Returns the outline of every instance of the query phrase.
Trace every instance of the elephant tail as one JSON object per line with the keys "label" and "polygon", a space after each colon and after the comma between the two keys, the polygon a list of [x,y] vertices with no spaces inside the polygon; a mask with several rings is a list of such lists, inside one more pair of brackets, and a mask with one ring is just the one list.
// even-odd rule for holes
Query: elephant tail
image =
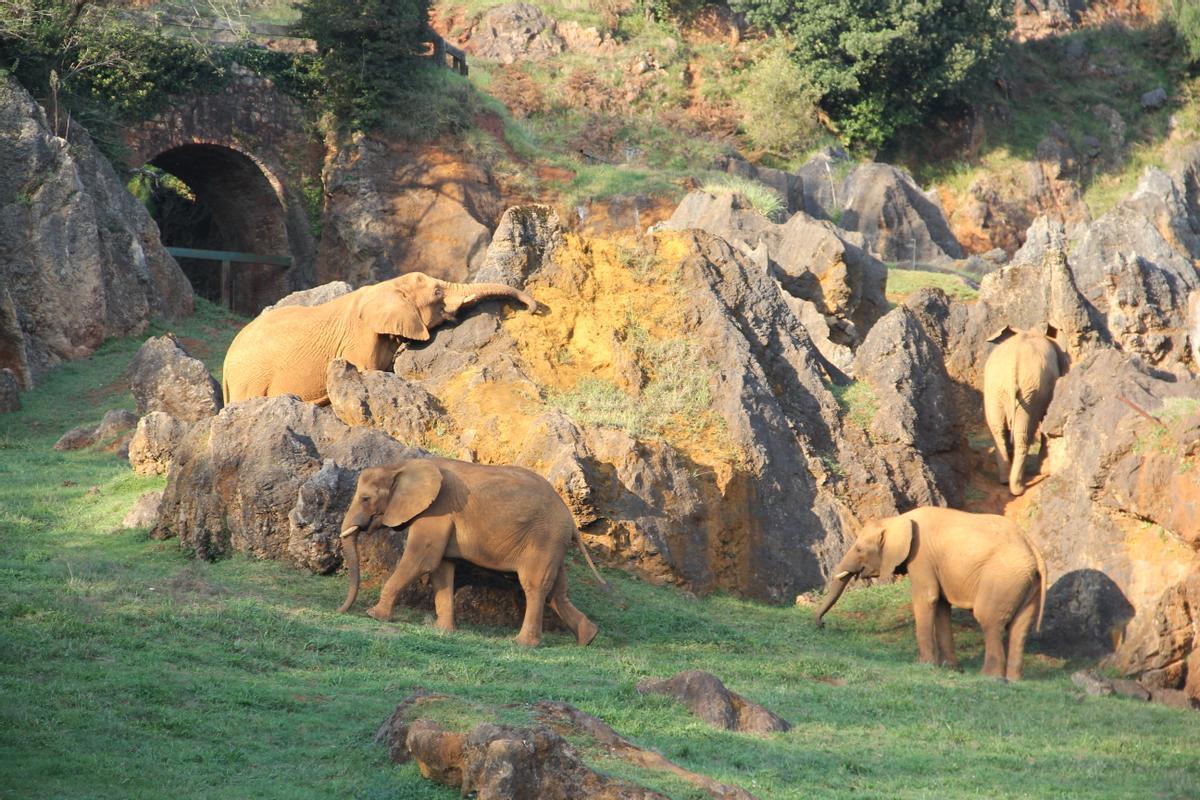
{"label": "elephant tail", "polygon": [[1047,571],[1044,559],[1039,549],[1026,533],[1022,531],[1022,535],[1035,558],[1038,573],[1039,583],[1038,611],[1035,626],[1036,631],[1040,633],[1047,591]]}
{"label": "elephant tail", "polygon": [[601,576],[583,542],[580,534],[576,528],[573,533],[573,537],[576,544],[591,570],[604,589],[611,594],[612,588],[610,584]]}

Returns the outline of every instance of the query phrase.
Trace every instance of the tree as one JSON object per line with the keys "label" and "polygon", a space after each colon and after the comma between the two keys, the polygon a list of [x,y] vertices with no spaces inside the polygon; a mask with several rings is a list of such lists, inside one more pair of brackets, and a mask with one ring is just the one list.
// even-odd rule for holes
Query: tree
{"label": "tree", "polygon": [[793,45],[793,56],[821,106],[837,126],[839,136],[847,143],[877,148],[886,143],[898,129],[921,122],[928,114],[957,100],[961,92],[991,64],[1002,51],[1011,28],[1012,0],[731,0],[733,9],[743,12],[752,23],[790,37]]}
{"label": "tree", "polygon": [[313,39],[317,47],[320,72],[324,82],[325,101],[339,118],[356,128],[367,128],[378,122],[393,87],[403,84],[412,71],[415,58],[423,54],[429,39],[427,24],[429,0],[302,0],[296,6],[301,15],[293,30],[297,35]]}

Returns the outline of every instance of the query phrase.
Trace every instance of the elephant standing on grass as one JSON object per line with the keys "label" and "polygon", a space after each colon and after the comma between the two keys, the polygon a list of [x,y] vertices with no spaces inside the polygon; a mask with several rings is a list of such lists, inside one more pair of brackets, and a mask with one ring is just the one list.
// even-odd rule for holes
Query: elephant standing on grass
{"label": "elephant standing on grass", "polygon": [[358,289],[315,307],[289,306],[266,311],[243,328],[234,339],[224,360],[223,385],[225,405],[251,397],[293,394],[304,400],[326,405],[329,401],[325,383],[328,364],[341,357],[360,369],[389,370],[401,340],[428,341],[431,330],[445,321],[453,321],[462,309],[486,299],[504,297],[520,300],[531,312],[539,306],[529,294],[503,284],[464,284],[447,282],[416,272]]}
{"label": "elephant standing on grass", "polygon": [[[1034,621],[1040,630],[1046,587],[1046,568],[1040,552],[1011,521],[999,515],[975,514],[945,508],[923,507],[883,520],[865,523],[857,540],[835,568],[827,588],[827,595],[815,617],[818,627],[853,577],[874,578],[895,573],[909,575],[920,662],[959,667],[953,646],[950,606],[971,609],[985,636],[984,674],[1013,681],[1021,679],[1025,637]],[[1004,646],[1005,631],[1009,634],[1007,652]]]}
{"label": "elephant standing on grass", "polygon": [[[1012,495],[1019,496],[1024,492],[1024,464],[1028,450],[1050,403],[1056,381],[1066,370],[1066,356],[1054,341],[1057,331],[1053,326],[1047,325],[1044,333],[1018,330],[1006,326],[987,340],[997,344],[988,357],[984,366],[983,389],[985,418],[995,443],[999,483],[1008,483]],[[1042,434],[1042,452],[1043,458],[1047,442]]]}
{"label": "elephant standing on grass", "polygon": [[454,631],[454,559],[464,559],[483,568],[516,573],[526,598],[525,618],[516,642],[529,646],[540,644],[545,600],[584,646],[592,642],[599,628],[573,606],[567,594],[567,576],[563,561],[571,543],[577,544],[596,577],[604,583],[583,546],[569,510],[547,480],[521,467],[484,465],[438,458],[408,460],[392,466],[368,468],[361,472],[354,498],[344,517],[341,533],[349,576],[349,595],[339,611],[348,612],[357,598],[360,577],[356,538],[361,531],[370,534],[380,527],[410,526],[404,553],[382,589],[378,603],[366,613],[381,621],[389,620],[399,593],[420,575],[431,575],[438,628]]}

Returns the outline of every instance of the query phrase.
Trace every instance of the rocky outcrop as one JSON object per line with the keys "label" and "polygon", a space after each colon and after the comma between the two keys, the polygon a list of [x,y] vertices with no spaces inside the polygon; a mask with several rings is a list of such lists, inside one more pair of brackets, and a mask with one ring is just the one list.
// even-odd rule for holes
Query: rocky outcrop
{"label": "rocky outcrop", "polygon": [[941,208],[921,190],[908,174],[897,168],[886,164],[871,163],[857,166],[850,172],[841,188],[842,207],[838,224],[846,230],[862,233],[866,248],[883,261],[934,263],[963,258],[961,247],[951,231]]}
{"label": "rocky outcrop", "polygon": [[821,350],[832,362],[847,366],[848,359],[841,355],[838,348],[852,348],[858,345],[874,323],[888,309],[885,296],[886,272],[884,265],[861,248],[861,241],[828,223],[798,211],[784,224],[774,224],[753,209],[740,195],[694,192],[686,196],[670,219],[661,226],[667,230],[701,229],[727,241],[778,280],[783,290],[794,299],[808,304],[819,318],[820,332],[828,345]]}
{"label": "rocky outcrop", "polygon": [[0,77],[0,251],[6,255],[0,262],[0,367],[12,369],[27,388],[56,363],[89,355],[108,337],[139,334],[153,317],[176,319],[192,313],[193,291],[178,266],[160,245],[157,227],[144,208],[127,190],[79,124],[73,123],[70,142],[55,135],[40,108],[12,77]]}
{"label": "rocky outcrop", "polygon": [[160,410],[183,422],[191,422],[215,415],[223,406],[221,389],[201,361],[190,356],[173,334],[149,338],[138,350],[126,371],[139,416]]}
{"label": "rocky outcrop", "polygon": [[302,306],[309,307],[323,304],[353,291],[353,287],[344,281],[332,281],[313,288],[296,291],[282,298],[273,305],[265,307],[262,313],[281,307],[292,306]]}
{"label": "rocky outcrop", "polygon": [[[529,725],[503,725],[493,722],[496,710],[469,704],[455,698],[418,691],[403,700],[379,729],[374,742],[386,746],[392,763],[415,762],[423,777],[461,790],[462,795],[494,800],[599,798],[603,800],[657,800],[665,795],[592,770],[568,740],[579,743],[582,752],[600,752],[652,773],[661,773],[694,786],[701,793],[720,800],[755,800],[746,790],[724,784],[674,764],[656,752],[641,747],[620,736],[603,721],[563,702],[543,701],[527,706],[507,706],[509,718],[518,713],[529,717]],[[443,709],[449,707],[457,720],[474,715],[484,721],[453,727],[429,719]]]}
{"label": "rocky outcrop", "polygon": [[497,225],[482,266],[473,279],[479,282],[495,282],[523,287],[526,277],[554,259],[554,251],[563,246],[563,234],[560,219],[551,206],[531,204],[511,207],[505,211]]}
{"label": "rocky outcrop", "polygon": [[317,277],[320,282],[346,281],[357,287],[416,270],[450,281],[466,281],[483,265],[492,226],[500,216],[499,193],[491,175],[482,167],[452,151],[429,143],[387,143],[357,133],[352,140],[340,147],[324,168],[323,181],[327,195],[323,235],[318,252]]}
{"label": "rocky outcrop", "polygon": [[[377,430],[347,427],[328,409],[305,403],[292,396],[251,399],[225,408],[216,416],[192,425],[176,449],[168,475],[160,519],[153,533],[158,538],[178,537],[182,547],[202,558],[213,558],[236,552],[285,561],[321,573],[337,568],[342,553],[338,526],[352,495],[359,469],[420,454]],[[390,565],[401,550],[385,535],[363,539],[364,563],[380,557]]]}
{"label": "rocky outcrop", "polygon": [[129,461],[134,472],[141,475],[165,474],[168,470],[178,447],[186,434],[189,426],[164,411],[152,411],[137,421],[137,427],[129,446]]}
{"label": "rocky outcrop", "polygon": [[470,52],[477,57],[507,65],[520,60],[536,61],[563,52],[565,45],[563,39],[558,35],[554,21],[536,6],[521,2],[511,2],[489,9],[481,18],[468,44]]}
{"label": "rocky outcrop", "polygon": [[160,506],[163,494],[163,490],[155,490],[142,494],[122,520],[121,527],[125,529],[145,529],[153,528],[158,519]]}
{"label": "rocky outcrop", "polygon": [[349,426],[365,426],[379,429],[398,441],[415,444],[423,442],[432,430],[444,417],[437,400],[421,387],[393,373],[373,370],[360,371],[352,364],[342,359],[336,359],[329,364],[326,384],[331,408],[340,420]]}
{"label": "rocky outcrop", "polygon": [[637,684],[637,692],[644,694],[652,693],[672,697],[687,706],[690,711],[705,722],[719,729],[759,734],[785,732],[791,729],[791,724],[767,709],[726,688],[721,680],[710,673],[700,670],[688,670],[662,680],[645,679]]}
{"label": "rocky outcrop", "polygon": [[114,409],[105,413],[98,425],[85,424],[75,427],[63,435],[54,445],[55,450],[68,451],[81,449],[99,444],[106,444],[111,450],[120,447],[129,438],[123,436],[137,425],[137,415],[125,409]]}

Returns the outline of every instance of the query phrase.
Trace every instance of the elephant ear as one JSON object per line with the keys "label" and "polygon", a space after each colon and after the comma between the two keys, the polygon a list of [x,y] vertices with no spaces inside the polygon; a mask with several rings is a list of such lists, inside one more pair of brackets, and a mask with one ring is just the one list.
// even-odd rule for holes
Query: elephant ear
{"label": "elephant ear", "polygon": [[427,460],[415,459],[405,463],[398,469],[390,497],[381,519],[382,523],[390,527],[400,527],[428,508],[434,501],[439,493],[442,481],[442,474],[436,465]]}
{"label": "elephant ear", "polygon": [[1005,326],[988,337],[987,341],[991,343],[998,344],[1016,333],[1011,326]]}
{"label": "elephant ear", "polygon": [[360,307],[359,316],[361,323],[378,334],[383,335],[394,335],[417,341],[428,341],[430,337],[429,331],[423,321],[417,304],[402,291],[390,286],[379,285],[379,289],[388,289],[384,291],[374,291],[365,297]]}
{"label": "elephant ear", "polygon": [[902,516],[891,519],[885,523],[884,528],[881,556],[880,577],[892,575],[909,556],[911,552],[913,535],[915,524],[912,520]]}

